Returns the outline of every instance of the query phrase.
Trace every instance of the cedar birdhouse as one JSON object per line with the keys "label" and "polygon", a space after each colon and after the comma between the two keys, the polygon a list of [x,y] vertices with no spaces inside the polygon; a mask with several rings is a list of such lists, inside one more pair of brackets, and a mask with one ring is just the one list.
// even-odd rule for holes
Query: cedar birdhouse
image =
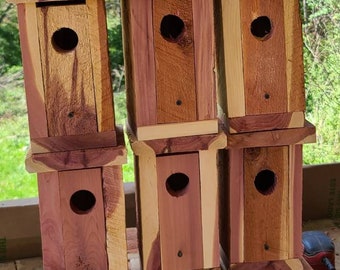
{"label": "cedar birdhouse", "polygon": [[125,58],[127,81],[127,93],[129,117],[129,124],[139,140],[158,139],[168,133],[167,137],[173,137],[217,133],[217,125],[214,70],[215,63],[213,1],[199,0],[157,0],[153,1],[123,0],[122,7],[124,34]]}
{"label": "cedar birdhouse", "polygon": [[220,12],[221,18],[220,24],[223,28],[223,38],[219,38],[218,44],[220,52],[219,63],[221,87],[226,89],[226,94],[220,98],[220,103],[226,114],[228,119],[229,133],[236,133],[302,127],[304,127],[304,111],[305,107],[303,63],[302,52],[302,37],[301,24],[299,16],[299,0],[288,1],[242,0],[238,1],[228,0],[221,2]]}
{"label": "cedar birdhouse", "polygon": [[[33,153],[60,151],[60,142],[68,135],[68,146],[62,145],[69,150],[75,150],[80,147],[91,148],[116,145],[113,102],[107,43],[107,36],[104,1],[90,0],[58,1],[47,1],[39,2],[20,0],[14,1],[18,7],[18,17],[23,60],[30,132]],[[78,140],[82,141],[81,145],[77,147]],[[96,139],[91,136],[96,134]]]}

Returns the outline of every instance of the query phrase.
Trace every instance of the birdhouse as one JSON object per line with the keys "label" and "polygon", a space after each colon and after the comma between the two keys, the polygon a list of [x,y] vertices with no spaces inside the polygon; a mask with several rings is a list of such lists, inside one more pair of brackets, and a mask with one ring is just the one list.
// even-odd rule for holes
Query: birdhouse
{"label": "birdhouse", "polygon": [[214,70],[215,64],[214,19],[213,1],[199,0],[157,0],[153,1],[123,0],[122,5],[125,56],[127,95],[129,125],[136,135],[138,140],[147,140],[163,138],[218,133],[217,125],[215,77]]}
{"label": "birdhouse", "polygon": [[190,137],[167,139],[169,147],[164,151],[164,140],[143,142],[135,140],[132,141],[132,147],[137,158],[137,177],[138,217],[140,240],[142,269],[177,269],[181,270],[196,269],[210,269],[219,267],[220,261],[218,223],[218,188],[217,151],[218,147],[224,148],[225,137],[218,138],[207,136],[202,138]]}
{"label": "birdhouse", "polygon": [[228,132],[233,133],[304,127],[304,114],[305,104],[303,63],[302,52],[303,44],[298,0],[285,1],[281,0],[276,1],[254,0],[248,1],[242,0],[238,1],[227,0],[218,2],[219,19],[217,15],[218,24],[223,29],[219,30],[222,35],[217,42],[219,54],[219,77],[220,87],[225,90],[225,95],[221,95],[219,102],[227,118]]}
{"label": "birdhouse", "polygon": [[[278,261],[285,262],[296,260],[301,263],[302,253],[301,243],[302,205],[302,145],[243,148],[231,148],[226,153],[226,171],[225,175],[228,180],[221,181],[221,190],[221,246],[228,260],[226,264],[234,265],[236,269],[260,269],[255,267],[260,262]],[[286,269],[311,269],[309,268],[293,268]]]}
{"label": "birdhouse", "polygon": [[92,148],[116,145],[116,136],[114,120],[114,112],[107,42],[107,36],[104,1],[97,0],[53,1],[19,1],[13,1],[17,3],[21,46],[23,59],[25,84],[28,110],[32,153],[38,153],[60,151],[59,145],[65,136],[69,136],[67,148],[79,149],[78,140],[82,140],[81,147]]}

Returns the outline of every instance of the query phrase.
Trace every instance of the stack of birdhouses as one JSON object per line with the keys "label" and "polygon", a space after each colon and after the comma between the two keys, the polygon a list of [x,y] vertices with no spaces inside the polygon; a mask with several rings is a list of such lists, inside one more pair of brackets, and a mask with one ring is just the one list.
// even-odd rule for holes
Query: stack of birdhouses
{"label": "stack of birdhouses", "polygon": [[282,269],[311,269],[298,258],[302,257],[301,235],[302,219],[302,148],[301,144],[314,141],[315,137],[315,128],[304,119],[305,100],[304,93],[301,23],[299,17],[299,0],[282,1],[246,0],[235,1],[228,0],[219,2],[217,9],[217,20],[223,34],[218,41],[219,53],[220,87],[227,90],[218,100],[226,115],[227,152],[223,153],[224,173],[220,188],[221,196],[220,215],[221,219],[220,236],[222,249],[226,259],[224,263],[234,269]]}
{"label": "stack of birdhouses", "polygon": [[128,120],[132,148],[136,157],[137,190],[139,234],[142,269],[184,270],[193,269],[208,269],[219,267],[218,194],[217,149],[225,147],[225,135],[219,132],[216,104],[214,22],[213,1],[199,0],[157,0],[153,1],[123,0],[122,5],[126,71]]}
{"label": "stack of birdhouses", "polygon": [[17,1],[21,45],[22,51],[31,143],[30,152],[26,162],[27,170],[38,173],[40,215],[44,269],[127,269],[127,258],[125,228],[125,213],[121,166],[125,161],[126,157],[122,131],[115,126],[112,90],[108,55],[106,21],[104,0],[34,1]]}

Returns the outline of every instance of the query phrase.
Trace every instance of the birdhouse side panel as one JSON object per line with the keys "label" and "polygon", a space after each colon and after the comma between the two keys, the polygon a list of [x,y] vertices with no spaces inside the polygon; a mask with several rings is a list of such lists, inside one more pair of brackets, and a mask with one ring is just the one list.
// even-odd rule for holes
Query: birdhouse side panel
{"label": "birdhouse side panel", "polygon": [[85,5],[69,5],[67,6],[47,6],[39,8],[38,13],[38,23],[40,47],[42,61],[46,109],[48,125],[49,136],[59,136],[84,134],[97,132],[96,102],[95,102],[91,52],[90,46],[87,9]]}

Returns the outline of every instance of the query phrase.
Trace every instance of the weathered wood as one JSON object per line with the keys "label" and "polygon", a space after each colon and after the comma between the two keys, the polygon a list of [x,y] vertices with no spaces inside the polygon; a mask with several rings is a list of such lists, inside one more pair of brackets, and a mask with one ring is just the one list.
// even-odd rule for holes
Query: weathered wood
{"label": "weathered wood", "polygon": [[102,168],[104,203],[106,223],[106,249],[108,256],[108,265],[110,270],[121,269],[128,269],[127,250],[127,245],[125,215],[125,206],[122,170],[121,166],[116,166],[114,167],[106,167]]}
{"label": "weathered wood", "polygon": [[294,112],[290,113],[265,114],[261,115],[248,115],[244,117],[240,117],[234,118],[229,119],[229,129],[230,133],[255,132],[255,131],[272,130],[279,129],[294,128],[303,127],[305,121],[303,112]]}
{"label": "weathered wood", "polygon": [[20,34],[20,40],[22,55],[24,74],[25,80],[26,98],[28,113],[28,119],[30,135],[31,138],[48,137],[47,121],[45,109],[45,101],[43,80],[41,75],[42,73],[40,52],[36,49],[39,48],[39,37],[37,21],[37,12],[35,3],[30,3],[26,4],[18,4],[18,19]]}
{"label": "weathered wood", "polygon": [[[192,154],[174,155],[157,157],[158,194],[160,237],[161,257],[161,261],[162,269],[176,269],[180,270],[193,269],[203,269],[202,223],[201,218],[199,159],[198,153]],[[187,185],[183,185],[183,179],[179,177],[179,173],[188,178]],[[169,183],[169,177],[173,177],[174,183]],[[181,187],[177,190],[177,185]]]}
{"label": "weathered wood", "polygon": [[137,128],[137,136],[138,140],[148,140],[170,138],[188,136],[197,135],[201,135],[218,133],[218,122],[217,118],[212,120],[206,120],[190,122],[178,123],[160,124],[152,126],[146,126]]}
{"label": "weathered wood", "polygon": [[152,1],[128,0],[122,0],[123,38],[126,75],[127,99],[128,117],[130,125],[135,132],[136,126],[154,125],[157,123],[156,104],[156,99],[154,45],[154,41],[152,13]]}
{"label": "weathered wood", "polygon": [[[102,176],[100,168],[92,169],[60,172],[58,173],[60,194],[60,208],[62,228],[65,263],[66,269],[82,268],[97,269],[108,269],[108,265],[106,249],[105,226],[104,207],[103,203],[102,184]],[[72,200],[72,196],[79,191],[86,191],[91,193],[95,199],[94,205],[86,205],[90,197],[81,198]]]}
{"label": "weathered wood", "polygon": [[[268,2],[263,0],[240,0],[240,6],[242,37],[242,44],[245,99],[246,115],[253,115],[275,113],[283,113],[287,112],[287,94],[285,49],[284,16],[283,1]],[[269,32],[263,37],[258,37],[252,34],[251,27],[253,21],[262,16],[266,16],[270,21],[270,29],[266,29],[265,23],[260,23],[259,30],[265,32]]]}
{"label": "weathered wood", "polygon": [[[289,259],[289,174],[288,147],[269,147],[267,148],[249,148],[244,150],[244,224],[244,262],[264,261],[285,259]],[[261,172],[270,172],[274,175],[268,173],[260,177]]]}
{"label": "weathered wood", "polygon": [[289,259],[291,260],[279,261],[258,262],[256,263],[248,263],[233,265],[230,268],[230,270],[312,270],[311,266],[307,264],[307,262],[303,259]]}
{"label": "weathered wood", "polygon": [[[192,0],[177,0],[173,1],[165,0],[157,0],[153,2],[153,23],[155,47],[156,76],[157,98],[157,124],[167,123],[193,121],[198,120],[197,113],[197,102],[195,82],[195,55],[193,26],[194,28],[192,9]],[[177,16],[164,22],[163,19],[168,15]],[[179,32],[177,36],[171,37],[170,36],[174,30]],[[161,22],[166,24],[164,27],[165,30],[161,29]],[[176,25],[182,23],[182,26]],[[162,37],[162,30],[164,32]]]}

